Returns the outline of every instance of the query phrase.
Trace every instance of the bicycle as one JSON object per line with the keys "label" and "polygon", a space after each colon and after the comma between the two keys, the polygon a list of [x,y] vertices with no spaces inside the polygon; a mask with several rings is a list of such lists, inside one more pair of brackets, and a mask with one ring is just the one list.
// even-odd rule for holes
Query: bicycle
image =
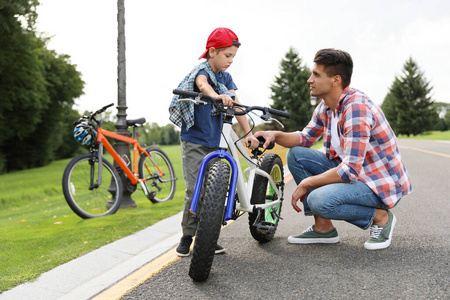
{"label": "bicycle", "polygon": [[[145,118],[126,121],[127,126],[133,127],[132,138],[109,131],[102,128],[102,120],[97,120],[96,116],[115,104],[109,104],[100,109],[85,116],[74,122],[74,136],[80,143],[89,147],[89,153],[79,155],[71,160],[66,167],[63,174],[62,183],[65,199],[72,210],[79,216],[84,219],[99,217],[114,214],[120,207],[123,191],[123,187],[119,172],[123,172],[127,181],[127,187],[132,193],[139,183],[146,197],[153,203],[157,203],[171,200],[174,196],[176,185],[176,178],[173,166],[168,156],[160,149],[156,147],[149,147],[145,149],[139,145],[136,136],[136,128],[146,122]],[[107,137],[130,144],[133,148],[132,161],[125,155],[120,156],[107,139]],[[104,156],[104,147],[116,162],[117,167],[113,166]]]}
{"label": "bicycle", "polygon": [[[262,119],[266,121],[273,120],[271,114],[289,118],[289,113],[265,107],[236,104],[232,107],[226,107],[216,100],[201,93],[173,90],[173,93],[188,98],[177,101],[189,101],[197,105],[214,105],[223,115],[223,124],[219,150],[210,153],[202,160],[193,194],[190,212],[199,219],[189,272],[189,276],[195,281],[205,281],[209,276],[221,227],[231,219],[235,220],[247,211],[248,215],[250,233],[254,239],[262,243],[272,240],[276,231],[280,217],[284,188],[284,176],[282,160],[277,154],[266,152],[261,150],[265,140],[261,139],[259,147],[251,151],[252,157],[248,154],[237,135],[232,128],[232,121],[235,115],[245,115],[254,110],[263,111]],[[248,167],[242,173],[238,152],[244,157]],[[202,201],[200,212],[196,212],[200,197]],[[213,159],[211,165],[207,171],[206,166]],[[275,146],[273,142],[267,149],[271,149]]]}

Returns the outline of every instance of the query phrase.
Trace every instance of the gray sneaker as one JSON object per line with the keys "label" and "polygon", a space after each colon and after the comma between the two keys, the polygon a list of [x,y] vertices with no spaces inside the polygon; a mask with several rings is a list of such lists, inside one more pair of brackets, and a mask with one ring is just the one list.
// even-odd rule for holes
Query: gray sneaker
{"label": "gray sneaker", "polygon": [[335,243],[339,242],[339,237],[336,228],[324,233],[315,230],[314,225],[311,226],[302,233],[297,235],[291,236],[288,237],[288,242],[292,244],[301,244],[322,243]]}
{"label": "gray sneaker", "polygon": [[365,249],[371,250],[375,250],[387,248],[391,244],[393,230],[396,223],[396,217],[388,209],[388,214],[389,220],[387,224],[383,226],[377,224],[373,224],[370,228],[370,238],[366,241],[364,245]]}

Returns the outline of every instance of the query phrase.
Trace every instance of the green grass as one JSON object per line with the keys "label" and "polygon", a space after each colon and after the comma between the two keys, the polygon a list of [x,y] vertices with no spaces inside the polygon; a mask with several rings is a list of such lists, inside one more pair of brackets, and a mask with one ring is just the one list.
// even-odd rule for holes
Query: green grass
{"label": "green grass", "polygon": [[427,140],[425,139],[432,140],[450,140],[450,130],[446,131],[434,131],[426,132],[416,136],[409,136],[409,137],[405,135],[399,135],[398,138],[403,139],[414,139]]}
{"label": "green grass", "polygon": [[180,146],[167,146],[162,148],[170,158],[175,168],[175,173],[178,177],[176,194],[173,200],[163,203],[153,204],[147,200],[139,187],[132,197],[138,204],[138,208],[121,209],[114,215],[95,219],[83,220],[73,213],[66,203],[62,193],[61,183],[63,171],[69,160],[56,161],[45,167],[16,172],[0,176],[0,248],[0,292],[7,290],[21,283],[35,279],[42,273],[109,243],[145,228],[182,210],[184,203],[184,192],[185,188],[181,169]]}

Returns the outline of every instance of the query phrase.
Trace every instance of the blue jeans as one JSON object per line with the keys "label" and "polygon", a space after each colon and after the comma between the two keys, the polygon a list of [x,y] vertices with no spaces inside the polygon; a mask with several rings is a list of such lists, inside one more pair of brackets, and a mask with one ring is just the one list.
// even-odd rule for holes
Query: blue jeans
{"label": "blue jeans", "polygon": [[[354,183],[337,183],[327,185],[308,191],[303,202],[305,215],[315,215],[324,219],[337,220],[344,220],[363,229],[369,228],[372,222],[376,212],[376,208],[385,209],[389,209],[381,200],[366,184],[361,181]],[[289,169],[297,185],[305,178],[323,173],[328,170],[337,166],[341,163],[340,159],[329,160],[324,153],[313,149],[301,147],[295,147],[290,149],[287,155],[287,161]]]}

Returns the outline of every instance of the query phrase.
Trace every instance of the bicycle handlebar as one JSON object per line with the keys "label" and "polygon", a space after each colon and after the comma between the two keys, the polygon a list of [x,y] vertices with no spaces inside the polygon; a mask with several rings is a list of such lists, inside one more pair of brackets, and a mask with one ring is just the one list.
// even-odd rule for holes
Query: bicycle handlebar
{"label": "bicycle handlebar", "polygon": [[[235,106],[240,107],[246,109],[243,111],[235,111],[235,115],[243,115],[247,114],[250,110],[258,110],[264,112],[265,114],[268,113],[282,117],[286,118],[290,118],[290,113],[274,109],[268,107],[254,106],[248,106],[240,104],[235,104]],[[209,96],[205,95],[201,93],[185,91],[177,89],[173,89],[173,94],[179,95],[185,97],[190,97],[204,99],[208,101],[222,112],[228,111],[220,105],[221,101],[215,99]]]}

